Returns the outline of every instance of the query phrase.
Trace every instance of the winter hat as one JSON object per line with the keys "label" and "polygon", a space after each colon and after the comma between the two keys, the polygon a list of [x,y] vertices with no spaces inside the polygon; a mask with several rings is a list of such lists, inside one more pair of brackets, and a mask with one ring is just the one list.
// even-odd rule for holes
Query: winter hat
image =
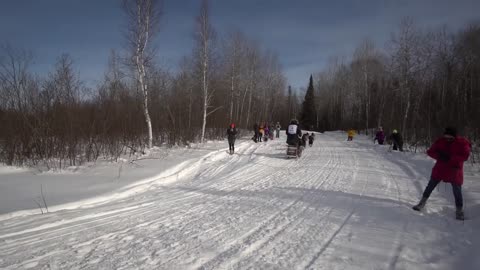
{"label": "winter hat", "polygon": [[394,128],[393,133],[397,133],[399,132],[395,129]]}
{"label": "winter hat", "polygon": [[456,128],[452,127],[446,127],[444,133],[444,135],[450,135],[454,137],[456,137],[457,133],[457,132]]}
{"label": "winter hat", "polygon": [[235,128],[235,124],[233,123],[231,123],[230,127],[233,128]]}

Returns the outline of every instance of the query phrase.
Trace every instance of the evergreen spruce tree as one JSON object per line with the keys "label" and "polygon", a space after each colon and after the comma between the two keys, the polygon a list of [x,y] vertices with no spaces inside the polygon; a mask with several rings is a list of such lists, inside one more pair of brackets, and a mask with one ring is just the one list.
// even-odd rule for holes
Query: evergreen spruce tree
{"label": "evergreen spruce tree", "polygon": [[305,95],[305,98],[302,104],[302,109],[300,117],[300,123],[303,128],[303,129],[312,130],[316,130],[317,128],[315,100],[313,84],[313,78],[311,74],[309,85]]}

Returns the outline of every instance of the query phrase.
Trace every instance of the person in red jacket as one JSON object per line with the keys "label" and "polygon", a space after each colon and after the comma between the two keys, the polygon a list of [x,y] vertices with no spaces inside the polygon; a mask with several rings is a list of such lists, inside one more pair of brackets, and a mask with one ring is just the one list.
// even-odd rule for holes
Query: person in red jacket
{"label": "person in red jacket", "polygon": [[468,140],[457,135],[456,129],[452,127],[447,127],[444,132],[443,136],[435,141],[433,145],[427,150],[427,154],[432,158],[436,160],[436,162],[433,168],[430,180],[419,203],[413,207],[414,210],[419,211],[424,208],[425,204],[431,193],[433,191],[440,181],[448,182],[451,183],[455,200],[456,210],[456,218],[462,220],[464,219],[463,205],[463,200],[461,188],[463,183],[463,164],[469,157],[471,146]]}

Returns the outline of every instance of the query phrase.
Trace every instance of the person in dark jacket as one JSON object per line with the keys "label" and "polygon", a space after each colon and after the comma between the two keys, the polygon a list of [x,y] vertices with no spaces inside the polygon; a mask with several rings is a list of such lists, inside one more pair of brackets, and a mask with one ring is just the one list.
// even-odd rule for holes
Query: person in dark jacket
{"label": "person in dark jacket", "polygon": [[312,132],[309,137],[308,140],[309,138],[309,146],[312,147],[313,146],[313,142],[315,137],[315,134]]}
{"label": "person in dark jacket", "polygon": [[258,123],[255,123],[253,127],[254,133],[254,137],[252,138],[256,144],[258,142],[259,132],[259,127]]}
{"label": "person in dark jacket", "polygon": [[299,145],[299,141],[302,134],[301,130],[296,119],[292,119],[286,131],[287,137],[287,141],[286,141],[288,145],[294,145],[298,147]]}
{"label": "person in dark jacket", "polygon": [[375,137],[374,142],[374,144],[376,140],[379,143],[377,144],[383,145],[384,143],[385,135],[382,127],[379,127],[377,131]]}
{"label": "person in dark jacket", "polygon": [[393,150],[396,150],[403,151],[403,139],[400,133],[395,129],[394,129],[392,133],[389,137],[393,145]]}
{"label": "person in dark jacket", "polygon": [[456,129],[452,127],[446,127],[443,137],[437,139],[431,147],[427,151],[428,156],[436,160],[436,162],[432,170],[431,177],[419,203],[413,207],[414,210],[419,211],[425,207],[426,202],[433,191],[440,181],[448,182],[451,183],[455,200],[456,210],[456,218],[460,220],[464,220],[463,204],[463,200],[461,188],[463,184],[463,165],[466,160],[467,162],[471,149],[471,145],[468,140],[457,135]]}
{"label": "person in dark jacket", "polygon": [[234,146],[236,138],[238,132],[236,128],[234,123],[232,123],[227,130],[227,134],[229,146],[230,154],[233,154],[234,152]]}

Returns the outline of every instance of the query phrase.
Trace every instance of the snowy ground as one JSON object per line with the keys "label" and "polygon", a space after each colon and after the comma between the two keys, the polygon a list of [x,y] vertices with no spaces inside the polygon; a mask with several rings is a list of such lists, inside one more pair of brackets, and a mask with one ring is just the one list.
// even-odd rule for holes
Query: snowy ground
{"label": "snowy ground", "polygon": [[214,142],[209,141],[203,145],[192,144],[191,147],[153,148],[148,156],[125,156],[117,162],[104,161],[100,160],[95,163],[90,163],[83,166],[70,167],[62,171],[47,171],[43,172],[39,170],[0,166],[0,219],[16,216],[41,213],[37,203],[43,204],[43,193],[50,211],[84,207],[137,193],[149,188],[148,184],[152,182],[161,182],[166,183],[176,180],[180,173],[186,173],[182,169],[206,155],[217,154],[220,150],[225,148],[225,142],[218,141]]}
{"label": "snowy ground", "polygon": [[[367,138],[359,136],[352,142],[347,142],[343,133],[317,134],[313,148],[307,148],[301,159],[285,159],[284,139],[255,144],[251,141],[240,141],[235,155],[230,156],[217,143],[202,150],[183,150],[184,156],[170,155],[161,160],[145,160],[142,168],[124,167],[125,184],[118,186],[108,184],[96,197],[87,200],[86,193],[79,195],[80,202],[59,199],[55,208],[49,195],[51,213],[40,215],[37,210],[6,213],[11,211],[28,209],[20,202],[22,188],[10,181],[24,175],[24,186],[36,179],[61,178],[65,181],[82,181],[82,177],[101,179],[101,168],[85,168],[74,174],[44,174],[27,177],[28,172],[6,168],[0,170],[0,195],[3,213],[0,217],[0,269],[299,269],[480,269],[480,258],[475,255],[480,247],[480,186],[478,169],[467,168],[464,189],[468,221],[455,221],[451,187],[443,184],[433,194],[424,213],[416,213],[410,208],[419,198],[428,178],[433,161],[420,154],[388,152],[386,146],[373,145]],[[113,182],[115,165],[111,165],[110,172],[105,174]],[[39,188],[24,187],[32,192]]]}

